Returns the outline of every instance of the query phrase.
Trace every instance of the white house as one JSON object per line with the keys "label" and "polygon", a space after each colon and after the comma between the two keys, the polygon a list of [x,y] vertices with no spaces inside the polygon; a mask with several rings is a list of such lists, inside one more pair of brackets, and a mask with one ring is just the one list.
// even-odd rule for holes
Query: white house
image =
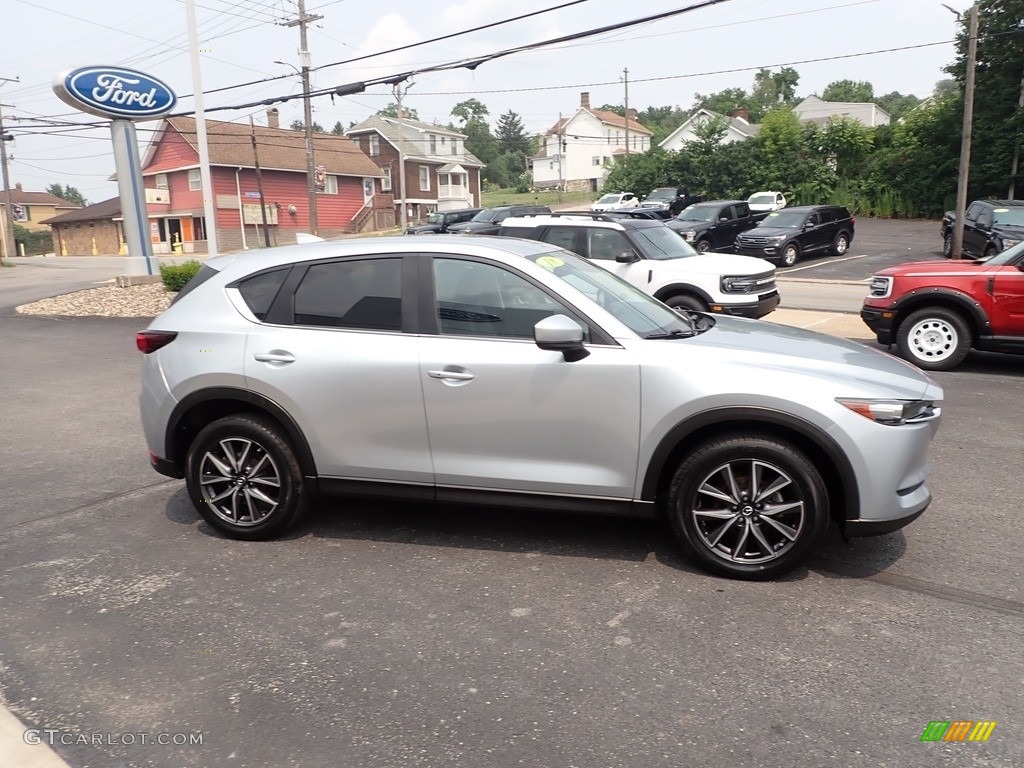
{"label": "white house", "polygon": [[831,117],[849,117],[868,127],[873,127],[890,124],[890,115],[875,103],[843,102],[827,102],[813,95],[806,98],[794,107],[793,111],[802,122],[813,122],[819,124],[826,124]]}
{"label": "white house", "polygon": [[723,144],[746,140],[756,136],[760,128],[760,124],[753,124],[749,122],[749,111],[745,108],[734,109],[731,118],[710,110],[701,108],[683,123],[658,145],[668,151],[679,151],[688,143],[694,141],[697,137],[697,130],[702,126],[713,120],[725,121],[726,131],[722,139]]}
{"label": "white house", "polygon": [[567,190],[597,192],[601,187],[612,163],[627,153],[627,134],[628,138],[628,152],[639,154],[647,151],[651,145],[651,131],[636,121],[636,110],[629,109],[625,118],[613,112],[591,108],[588,92],[582,92],[580,105],[570,117],[560,119],[541,137],[539,151],[531,160],[533,185],[539,188],[560,186]]}

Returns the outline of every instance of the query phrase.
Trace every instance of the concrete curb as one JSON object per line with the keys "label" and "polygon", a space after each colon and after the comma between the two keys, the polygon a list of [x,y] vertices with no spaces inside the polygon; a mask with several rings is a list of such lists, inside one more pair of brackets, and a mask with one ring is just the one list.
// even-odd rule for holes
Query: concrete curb
{"label": "concrete curb", "polygon": [[[4,707],[0,705],[0,754],[4,768],[70,768],[69,764],[59,757],[46,743],[28,744],[25,741],[26,728],[16,716]],[[40,738],[45,740],[46,734],[39,734]]]}
{"label": "concrete curb", "polygon": [[875,341],[874,336],[858,315],[853,313],[817,311],[781,308],[762,318],[763,321],[821,332],[841,337],[863,341]]}

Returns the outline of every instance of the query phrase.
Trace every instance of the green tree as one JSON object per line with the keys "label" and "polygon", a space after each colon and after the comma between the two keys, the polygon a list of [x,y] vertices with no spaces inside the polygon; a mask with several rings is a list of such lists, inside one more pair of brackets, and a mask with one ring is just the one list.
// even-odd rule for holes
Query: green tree
{"label": "green tree", "polygon": [[856,81],[845,79],[832,82],[826,86],[822,93],[821,97],[824,101],[841,102],[859,102],[863,103],[874,102],[875,98],[872,83],[865,81]]}
{"label": "green tree", "polygon": [[330,131],[331,135],[344,135],[346,130],[341,121],[337,121]]}
{"label": "green tree", "polygon": [[[289,126],[290,129],[296,131],[305,131],[305,124],[303,120],[296,119],[291,122]],[[315,121],[313,123],[312,129],[314,133],[326,133],[325,128]]]}
{"label": "green tree", "polygon": [[83,196],[81,192],[71,185],[63,186],[57,182],[47,187],[46,192],[60,198],[84,207],[88,205],[87,199]]}
{"label": "green tree", "polygon": [[920,104],[922,100],[916,96],[911,94],[904,95],[895,91],[883,96],[876,97],[875,102],[888,113],[893,121],[897,121]]}
{"label": "green tree", "polygon": [[693,113],[702,108],[727,116],[731,115],[734,110],[741,107],[747,108],[750,114],[751,122],[759,122],[765,111],[760,105],[754,104],[751,95],[741,88],[730,88],[718,92],[704,95],[695,93]]}
{"label": "green tree", "polygon": [[657,107],[651,106],[637,113],[637,118],[640,124],[652,131],[651,146],[655,145],[661,142],[684,123],[689,115],[677,106],[667,106]]}
{"label": "green tree", "polygon": [[459,119],[460,125],[450,125],[449,127],[466,135],[465,145],[467,150],[489,167],[484,171],[485,178],[495,183],[504,176],[502,168],[489,168],[500,154],[500,149],[485,118],[489,113],[488,108],[476,99],[469,99],[455,105],[450,114]]}
{"label": "green tree", "polygon": [[872,129],[849,117],[843,116],[832,116],[820,133],[821,147],[834,163],[834,169],[839,176],[853,177],[859,169],[859,165],[874,146]]}
{"label": "green tree", "polygon": [[799,82],[799,73],[791,67],[782,67],[778,73],[765,68],[760,69],[755,75],[753,88],[750,97],[752,104],[758,107],[765,113],[781,104],[792,105],[796,100],[796,88]]}
{"label": "green tree", "polygon": [[517,153],[525,157],[529,150],[529,140],[520,117],[516,112],[510,110],[500,116],[495,131],[495,137],[503,152],[510,153]]}
{"label": "green tree", "polygon": [[[382,109],[377,111],[377,115],[385,117],[396,118],[398,117],[398,107],[397,103],[393,102],[387,105]],[[402,107],[406,117],[412,120],[419,120],[419,116],[417,110],[404,106]]]}
{"label": "green tree", "polygon": [[721,144],[728,129],[729,119],[722,116],[707,119],[693,127],[694,138],[686,144],[685,151],[695,157],[707,157],[713,154]]}
{"label": "green tree", "polygon": [[451,115],[457,117],[462,123],[466,123],[474,121],[484,121],[489,115],[489,109],[475,98],[470,98],[455,105],[451,111]]}

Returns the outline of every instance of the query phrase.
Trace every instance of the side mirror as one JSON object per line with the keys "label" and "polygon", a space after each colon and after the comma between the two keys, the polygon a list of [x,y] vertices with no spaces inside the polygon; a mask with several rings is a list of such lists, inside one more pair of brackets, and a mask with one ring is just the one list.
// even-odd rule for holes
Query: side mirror
{"label": "side mirror", "polygon": [[561,351],[566,362],[575,362],[583,359],[590,354],[583,344],[584,331],[575,321],[564,315],[556,314],[547,317],[536,323],[534,327],[534,339],[538,347],[545,350]]}
{"label": "side mirror", "polygon": [[617,254],[615,260],[619,263],[633,263],[640,261],[640,257],[632,251]]}
{"label": "side mirror", "polygon": [[718,221],[721,222],[725,222],[729,221],[729,218],[726,216],[721,216],[723,217],[719,217]]}

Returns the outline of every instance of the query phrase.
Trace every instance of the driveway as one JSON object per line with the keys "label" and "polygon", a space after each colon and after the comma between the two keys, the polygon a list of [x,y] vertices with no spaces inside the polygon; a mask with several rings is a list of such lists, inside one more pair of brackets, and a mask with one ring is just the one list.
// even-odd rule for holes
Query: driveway
{"label": "driveway", "polygon": [[[946,419],[934,448],[933,508],[902,533],[847,544],[834,537],[813,565],[778,583],[752,584],[710,578],[681,559],[665,527],[655,522],[349,502],[323,502],[294,534],[276,542],[246,543],[222,539],[197,518],[180,484],[150,471],[136,409],[139,358],[132,336],[144,321],[0,316],[0,389],[4,396],[0,560],[0,697],[27,726],[68,735],[55,749],[71,766],[267,766],[623,766],[899,766],[1024,765],[1024,663],[1019,652],[1024,623],[1024,567],[1013,551],[1024,484],[1011,459],[1019,453],[1018,394],[1024,384],[1024,359],[978,355],[961,371],[937,376],[947,390]],[[998,720],[987,743],[925,744],[919,738],[930,720]],[[202,744],[153,744],[159,734],[200,736]]]}

